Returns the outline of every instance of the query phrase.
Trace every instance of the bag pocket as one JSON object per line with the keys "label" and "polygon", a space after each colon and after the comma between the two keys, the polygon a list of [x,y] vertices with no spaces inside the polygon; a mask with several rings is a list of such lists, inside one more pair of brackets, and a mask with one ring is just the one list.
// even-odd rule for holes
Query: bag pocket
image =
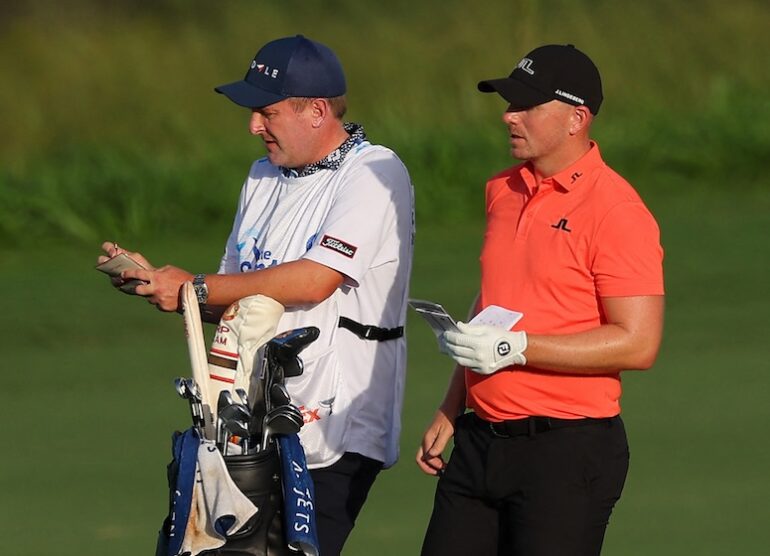
{"label": "bag pocket", "polygon": [[246,455],[224,456],[226,467],[236,485],[254,504],[258,509],[257,513],[237,532],[227,537],[226,544],[210,554],[212,555],[231,556],[287,556],[291,554],[285,541],[283,531],[283,500],[280,476],[281,470],[279,455],[276,449],[272,448],[264,451]]}

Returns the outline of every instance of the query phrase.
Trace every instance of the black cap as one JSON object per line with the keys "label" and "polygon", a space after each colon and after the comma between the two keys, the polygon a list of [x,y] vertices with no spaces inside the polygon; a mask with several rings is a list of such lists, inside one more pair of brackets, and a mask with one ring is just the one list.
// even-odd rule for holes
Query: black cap
{"label": "black cap", "polygon": [[255,56],[243,80],[216,87],[214,91],[224,94],[235,103],[248,108],[260,108],[291,97],[330,98],[344,95],[346,91],[346,83],[342,67],[337,57],[329,47],[300,35],[275,40],[264,45]]}
{"label": "black cap", "polygon": [[603,98],[601,80],[598,69],[588,56],[570,44],[568,45],[548,45],[539,47],[528,54],[520,61],[508,77],[478,82],[478,89],[483,92],[497,92],[516,108],[526,108],[554,100],[558,100],[573,105],[586,105],[595,116],[598,112]]}

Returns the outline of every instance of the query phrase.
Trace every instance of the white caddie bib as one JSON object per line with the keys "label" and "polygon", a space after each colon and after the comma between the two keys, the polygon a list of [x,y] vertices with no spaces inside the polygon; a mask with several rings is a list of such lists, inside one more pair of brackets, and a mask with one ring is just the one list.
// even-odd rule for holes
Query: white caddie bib
{"label": "white caddie bib", "polygon": [[[348,449],[391,464],[396,458],[405,357],[383,356],[375,342],[364,341],[337,327],[340,316],[387,328],[403,325],[411,254],[412,194],[407,172],[391,150],[365,142],[353,148],[337,170],[324,169],[306,177],[286,177],[265,158],[255,162],[241,192],[238,209],[219,273],[253,272],[305,257],[345,274],[346,284],[316,306],[288,307],[277,325],[277,333],[308,326],[318,326],[321,335],[300,354],[305,369],[301,376],[287,379],[286,384],[293,402],[303,413],[305,423],[299,435],[311,469],[331,464]],[[358,448],[352,438],[370,436],[361,434],[347,438],[351,423],[373,431],[379,442]],[[382,349],[405,354],[405,343],[402,337]],[[368,388],[375,374],[390,384],[387,390]],[[395,289],[403,292],[394,301],[385,303],[388,292]]]}

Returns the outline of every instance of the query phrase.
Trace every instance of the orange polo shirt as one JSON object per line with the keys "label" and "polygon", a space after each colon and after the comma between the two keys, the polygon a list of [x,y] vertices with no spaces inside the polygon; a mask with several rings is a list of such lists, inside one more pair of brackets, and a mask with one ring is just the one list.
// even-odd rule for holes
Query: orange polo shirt
{"label": "orange polo shirt", "polygon": [[[481,255],[481,292],[479,309],[495,305],[522,312],[525,316],[512,328],[534,334],[566,334],[582,332],[607,323],[600,302],[600,297],[659,295],[664,293],[659,229],[653,217],[631,185],[603,162],[597,145],[592,142],[590,150],[572,166],[538,184],[530,165],[526,163],[511,168],[493,177],[486,185],[486,228]],[[467,404],[484,419],[495,421],[535,416],[547,416],[559,418],[610,417],[620,413],[621,383],[619,373],[595,375],[575,375],[550,372],[527,366],[508,368],[486,376],[466,371]]]}

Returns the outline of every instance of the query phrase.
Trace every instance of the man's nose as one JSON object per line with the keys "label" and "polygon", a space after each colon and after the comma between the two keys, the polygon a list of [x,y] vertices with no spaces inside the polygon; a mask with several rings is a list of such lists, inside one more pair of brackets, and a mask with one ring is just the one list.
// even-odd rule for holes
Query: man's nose
{"label": "man's nose", "polygon": [[510,124],[514,123],[519,120],[520,111],[519,111],[510,107],[502,114],[502,121],[506,124]]}
{"label": "man's nose", "polygon": [[252,113],[249,124],[249,132],[253,135],[259,135],[264,129],[264,117],[258,111],[254,110]]}

